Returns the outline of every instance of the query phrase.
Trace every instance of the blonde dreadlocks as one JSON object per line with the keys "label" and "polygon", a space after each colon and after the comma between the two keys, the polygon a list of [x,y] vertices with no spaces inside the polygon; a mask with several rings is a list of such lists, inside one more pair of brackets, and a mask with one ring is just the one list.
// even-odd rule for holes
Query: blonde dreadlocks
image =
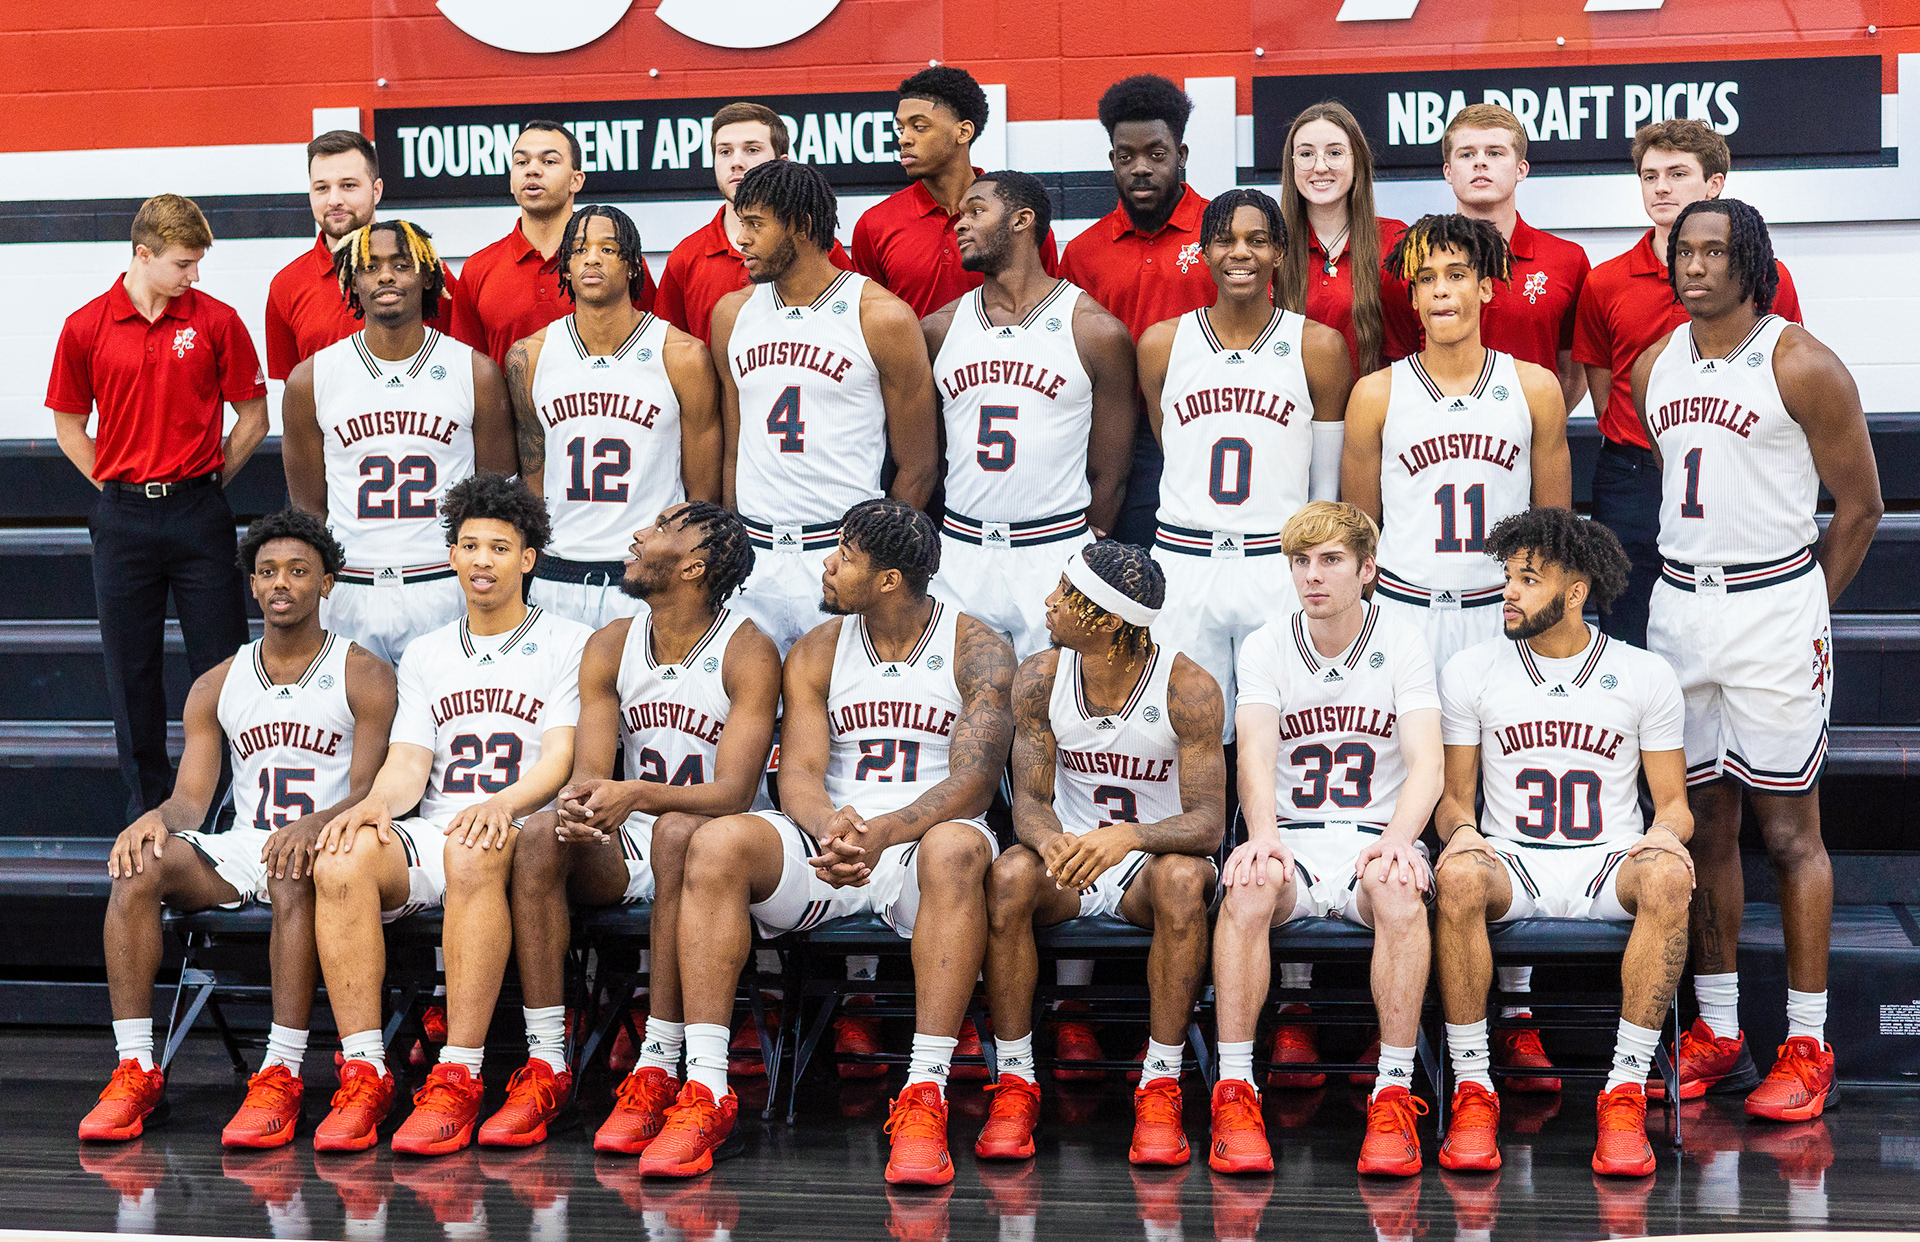
{"label": "blonde dreadlocks", "polygon": [[351,235],[335,254],[334,263],[343,301],[357,318],[365,318],[365,312],[355,288],[358,275],[372,265],[371,240],[375,233],[386,232],[394,234],[402,251],[406,253],[422,276],[422,318],[432,316],[445,289],[443,267],[427,231],[405,220],[384,220],[370,223]]}
{"label": "blonde dreadlocks", "polygon": [[[1158,609],[1164,605],[1166,585],[1163,571],[1145,549],[1110,539],[1102,539],[1086,546],[1082,553],[1086,563],[1102,580],[1145,608]],[[1122,621],[1114,634],[1106,657],[1109,666],[1124,653],[1129,669],[1152,650],[1150,628]],[[1113,615],[1068,582],[1065,586],[1061,604],[1090,629]]]}
{"label": "blonde dreadlocks", "polygon": [[1421,266],[1433,251],[1452,250],[1462,255],[1470,267],[1480,278],[1510,279],[1510,250],[1496,227],[1490,222],[1455,214],[1431,214],[1423,217],[1404,232],[1384,262],[1388,272],[1410,283],[1414,281]]}

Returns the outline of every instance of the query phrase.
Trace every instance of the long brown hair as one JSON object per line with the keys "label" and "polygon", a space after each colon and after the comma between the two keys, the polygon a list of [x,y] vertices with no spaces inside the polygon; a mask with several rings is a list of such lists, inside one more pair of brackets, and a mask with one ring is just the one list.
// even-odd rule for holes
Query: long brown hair
{"label": "long brown hair", "polygon": [[1376,220],[1371,153],[1364,132],[1351,112],[1339,102],[1327,101],[1307,106],[1293,121],[1286,139],[1287,161],[1279,198],[1290,241],[1275,278],[1278,305],[1304,315],[1309,275],[1312,234],[1304,199],[1296,183],[1292,153],[1297,134],[1304,125],[1317,120],[1329,121],[1345,131],[1350,147],[1353,179],[1348,199],[1349,233],[1346,247],[1351,257],[1353,296],[1352,321],[1358,360],[1357,375],[1366,375],[1382,366],[1383,324],[1380,239]]}

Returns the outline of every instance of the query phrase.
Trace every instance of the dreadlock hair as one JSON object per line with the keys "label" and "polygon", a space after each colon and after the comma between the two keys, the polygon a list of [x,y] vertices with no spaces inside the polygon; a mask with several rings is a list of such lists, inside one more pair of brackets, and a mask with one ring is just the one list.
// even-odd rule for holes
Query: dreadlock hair
{"label": "dreadlock hair", "polygon": [[902,501],[880,498],[860,502],[847,511],[842,522],[842,541],[865,554],[877,570],[899,570],[913,595],[923,597],[940,564],[940,538],[932,521],[925,514]]}
{"label": "dreadlock hair", "polygon": [[496,520],[512,525],[526,546],[540,551],[549,543],[551,533],[549,516],[544,503],[518,478],[480,469],[473,475],[449,488],[439,503],[448,547],[457,544],[464,523],[470,520]]}
{"label": "dreadlock hair", "polygon": [[948,65],[936,65],[920,71],[903,80],[899,87],[900,97],[926,100],[946,106],[957,118],[973,125],[972,141],[977,141],[989,118],[989,105],[984,91],[970,73],[963,69]]}
{"label": "dreadlock hair", "polygon": [[344,551],[320,517],[290,506],[278,512],[262,516],[250,524],[239,543],[238,563],[243,573],[250,576],[254,572],[258,553],[265,544],[279,539],[293,539],[307,544],[319,558],[323,574],[338,575],[344,564]]}
{"label": "dreadlock hair", "polygon": [[1126,77],[1110,86],[1100,99],[1097,110],[1098,119],[1110,137],[1119,123],[1162,121],[1167,125],[1177,143],[1184,140],[1184,129],[1194,106],[1186,91],[1165,77],[1151,73]]}
{"label": "dreadlock hair", "polygon": [[1741,200],[1721,198],[1693,202],[1683,209],[1670,229],[1666,257],[1670,282],[1678,298],[1676,257],[1681,230],[1690,216],[1709,212],[1725,216],[1729,222],[1730,240],[1728,254],[1729,267],[1740,279],[1742,300],[1751,300],[1757,313],[1763,315],[1770,313],[1778,287],[1779,276],[1767,225],[1758,210]]}
{"label": "dreadlock hair", "polygon": [[982,175],[975,182],[992,182],[994,195],[1011,210],[1028,209],[1035,215],[1031,238],[1038,248],[1051,229],[1052,205],[1043,182],[1031,174],[1014,170],[999,170]]}
{"label": "dreadlock hair", "polygon": [[1421,265],[1432,252],[1449,248],[1461,254],[1479,277],[1506,280],[1510,275],[1510,250],[1495,225],[1490,222],[1455,214],[1431,214],[1423,217],[1405,231],[1395,244],[1386,261],[1388,271],[1411,284]]}
{"label": "dreadlock hair", "polygon": [[[1159,609],[1165,603],[1166,582],[1163,570],[1146,549],[1105,537],[1084,547],[1079,554],[1101,579],[1146,608]],[[1112,638],[1106,659],[1110,665],[1124,652],[1129,668],[1150,651],[1152,644],[1149,628],[1122,621]],[[1069,584],[1064,588],[1063,605],[1086,626],[1094,627],[1113,615]]]}
{"label": "dreadlock hair", "polygon": [[824,175],[812,166],[795,161],[776,159],[755,166],[745,174],[736,190],[734,204],[737,213],[755,207],[765,207],[791,229],[808,238],[821,252],[831,252],[837,223],[837,200]]}
{"label": "dreadlock hair", "polygon": [[1257,189],[1240,187],[1228,190],[1210,201],[1204,210],[1200,230],[1200,242],[1202,247],[1230,239],[1233,216],[1240,207],[1251,207],[1261,212],[1276,246],[1285,251],[1288,238],[1287,227],[1280,206],[1272,197]]}
{"label": "dreadlock hair", "polygon": [[645,283],[641,238],[637,228],[630,217],[616,206],[593,204],[577,209],[567,223],[558,252],[560,259],[558,277],[562,293],[571,301],[577,301],[567,272],[571,256],[585,244],[587,221],[597,216],[611,221],[615,234],[614,239],[621,259],[628,266],[628,289],[630,301],[638,301]]}
{"label": "dreadlock hair", "polygon": [[1603,610],[1625,591],[1631,562],[1614,533],[1608,527],[1596,521],[1582,519],[1569,509],[1554,507],[1531,508],[1498,521],[1484,539],[1486,555],[1501,563],[1516,555],[1531,553],[1536,560],[1557,565],[1588,580],[1590,598]]}
{"label": "dreadlock hair", "polygon": [[721,506],[706,501],[695,501],[687,504],[677,517],[679,528],[694,526],[704,531],[704,537],[694,550],[708,552],[703,580],[710,608],[717,609],[737,590],[751,573],[755,560],[755,553],[748,539],[747,529],[738,517]]}
{"label": "dreadlock hair", "polygon": [[357,276],[372,264],[371,239],[375,233],[386,232],[394,234],[401,249],[409,256],[422,278],[422,318],[433,316],[438,301],[446,291],[443,266],[431,241],[431,234],[408,221],[393,219],[372,222],[353,233],[335,254],[334,264],[342,298],[355,317],[364,319],[365,313],[355,287]]}

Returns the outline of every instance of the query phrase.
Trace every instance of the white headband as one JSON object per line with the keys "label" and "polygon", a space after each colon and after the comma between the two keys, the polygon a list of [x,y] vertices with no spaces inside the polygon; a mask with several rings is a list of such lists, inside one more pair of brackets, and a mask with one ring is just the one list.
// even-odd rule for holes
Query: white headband
{"label": "white headband", "polygon": [[1072,585],[1095,604],[1132,625],[1146,627],[1156,620],[1160,612],[1158,608],[1150,608],[1130,598],[1106,581],[1088,564],[1079,549],[1070,553],[1063,573]]}

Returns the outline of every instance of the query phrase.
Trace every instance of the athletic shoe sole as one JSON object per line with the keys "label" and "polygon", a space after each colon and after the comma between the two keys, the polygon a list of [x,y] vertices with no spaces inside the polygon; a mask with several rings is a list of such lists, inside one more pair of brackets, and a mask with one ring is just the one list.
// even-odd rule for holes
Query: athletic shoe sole
{"label": "athletic shoe sole", "polygon": [[1030,1134],[1024,1144],[1014,1144],[1008,1143],[988,1144],[977,1140],[973,1150],[977,1158],[995,1160],[1019,1160],[1033,1158],[1037,1149]]}
{"label": "athletic shoe sole", "polygon": [[286,1145],[295,1138],[298,1127],[298,1118],[275,1134],[259,1136],[230,1136],[223,1130],[222,1139],[222,1146],[229,1149],[271,1149]]}
{"label": "athletic shoe sole", "polygon": [[676,1178],[688,1178],[708,1172],[713,1166],[712,1150],[708,1149],[692,1162],[671,1164],[663,1162],[649,1164],[643,1155],[638,1170],[643,1176],[654,1176]]}
{"label": "athletic shoe sole", "polygon": [[391,1146],[394,1153],[425,1156],[433,1156],[449,1154],[462,1150],[471,1143],[475,1125],[470,1123],[448,1139],[422,1142],[410,1141],[403,1147],[400,1136],[396,1135]]}
{"label": "athletic shoe sole", "polygon": [[894,1185],[944,1185],[954,1181],[955,1167],[950,1159],[943,1167],[923,1169],[897,1169],[890,1164],[885,1173],[885,1182]]}
{"label": "athletic shoe sole", "polygon": [[162,1099],[151,1109],[137,1118],[127,1126],[108,1130],[99,1130],[89,1133],[84,1130],[79,1132],[79,1140],[90,1142],[125,1142],[140,1136],[149,1124],[158,1124],[164,1120],[169,1110],[166,1100]]}
{"label": "athletic shoe sole", "polygon": [[322,1137],[316,1133],[313,1143],[313,1149],[317,1152],[355,1152],[365,1150],[375,1145],[379,1140],[378,1123],[363,1135],[344,1138]]}
{"label": "athletic shoe sole", "polygon": [[1190,1145],[1175,1149],[1168,1149],[1143,1152],[1141,1149],[1130,1147],[1129,1154],[1129,1162],[1136,1166],[1183,1166],[1189,1163],[1191,1158]]}
{"label": "athletic shoe sole", "polygon": [[[1747,1092],[1758,1086],[1762,1079],[1748,1051],[1744,1046],[1734,1065],[1726,1074],[1713,1078],[1700,1078],[1682,1086],[1680,1096],[1682,1101],[1696,1100],[1708,1094],[1721,1095]],[[1665,1099],[1665,1088],[1663,1079],[1655,1078],[1649,1081],[1646,1088],[1647,1097],[1651,1100]]]}
{"label": "athletic shoe sole", "polygon": [[1450,1154],[1448,1149],[1444,1145],[1437,1156],[1440,1167],[1452,1171],[1466,1171],[1487,1172],[1496,1171],[1502,1167],[1502,1157],[1497,1149],[1485,1156],[1462,1157],[1456,1154]]}
{"label": "athletic shoe sole", "polygon": [[1644,1162],[1635,1164],[1604,1161],[1596,1154],[1590,1163],[1593,1172],[1604,1176],[1623,1177],[1644,1177],[1653,1175],[1657,1168],[1657,1160],[1650,1152]]}
{"label": "athletic shoe sole", "polygon": [[1838,1095],[1837,1082],[1804,1105],[1776,1110],[1765,1110],[1758,1108],[1750,1101],[1745,1106],[1746,1114],[1757,1118],[1787,1122],[1799,1122],[1811,1120],[1822,1116],[1828,1105],[1837,1102]]}

